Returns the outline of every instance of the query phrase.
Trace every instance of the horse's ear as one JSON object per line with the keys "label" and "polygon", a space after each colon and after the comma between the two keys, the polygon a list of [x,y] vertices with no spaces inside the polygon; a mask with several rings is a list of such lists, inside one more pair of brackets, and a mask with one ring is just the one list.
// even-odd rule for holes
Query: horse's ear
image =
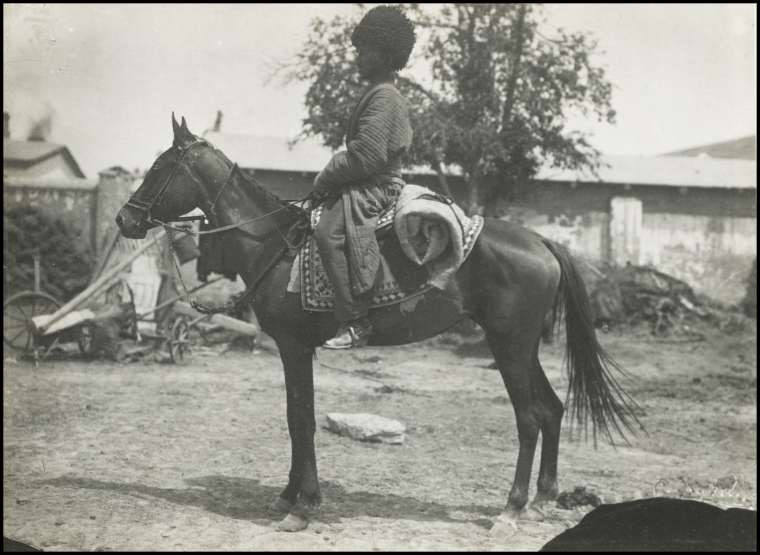
{"label": "horse's ear", "polygon": [[182,116],[181,121],[181,126],[182,130],[189,134],[190,134],[186,121],[184,116]]}
{"label": "horse's ear", "polygon": [[181,134],[181,128],[175,117],[174,112],[172,112],[172,122],[173,132],[175,140],[179,139],[179,135]]}

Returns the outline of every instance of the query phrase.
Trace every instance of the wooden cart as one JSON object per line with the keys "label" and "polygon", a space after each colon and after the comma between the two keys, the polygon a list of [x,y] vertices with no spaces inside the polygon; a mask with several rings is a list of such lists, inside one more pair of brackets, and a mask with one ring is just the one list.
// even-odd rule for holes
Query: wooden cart
{"label": "wooden cart", "polygon": [[[124,259],[102,273],[83,291],[67,303],[63,304],[52,296],[40,291],[25,291],[12,296],[5,301],[3,308],[3,334],[5,345],[34,358],[36,364],[58,344],[63,342],[76,341],[82,354],[91,354],[93,345],[92,326],[96,321],[116,316],[115,307],[97,313],[82,307],[119,280],[122,271],[146,250],[166,235],[161,231]],[[253,324],[222,315],[204,315],[197,312],[186,302],[182,302],[188,295],[212,284],[222,278],[217,278],[159,305],[147,312],[135,315],[132,324],[137,337],[137,321],[147,319],[160,309],[171,306],[176,315],[168,332],[152,334],[140,333],[141,338],[167,350],[171,360],[176,363],[183,363],[190,350],[189,331],[202,321],[207,320],[221,327],[254,337],[258,336],[258,328]]]}

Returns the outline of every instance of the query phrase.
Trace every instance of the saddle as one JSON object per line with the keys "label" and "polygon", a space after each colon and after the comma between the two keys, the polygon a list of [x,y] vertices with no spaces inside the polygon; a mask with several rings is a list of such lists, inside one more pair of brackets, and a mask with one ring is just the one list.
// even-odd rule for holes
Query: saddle
{"label": "saddle", "polygon": [[[376,236],[380,249],[381,259],[373,290],[372,308],[387,307],[423,294],[435,287],[442,288],[443,282],[452,276],[471,251],[484,223],[481,216],[469,218],[450,200],[426,188],[407,184],[396,202],[379,216],[376,226]],[[310,236],[305,242],[294,259],[287,290],[301,295],[303,308],[308,311],[325,312],[334,310],[334,291],[321,260],[314,237]],[[316,229],[323,212],[323,206],[319,205],[310,214],[311,228]],[[447,238],[453,242],[445,250],[441,245],[441,226],[451,230]],[[435,265],[447,253],[451,259],[448,263]],[[436,230],[434,223],[436,218],[445,222]]]}

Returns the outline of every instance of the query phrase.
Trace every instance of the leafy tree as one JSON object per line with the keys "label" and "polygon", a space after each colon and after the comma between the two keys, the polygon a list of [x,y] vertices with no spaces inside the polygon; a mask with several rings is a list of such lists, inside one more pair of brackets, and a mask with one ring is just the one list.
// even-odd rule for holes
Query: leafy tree
{"label": "leafy tree", "polygon": [[34,258],[37,253],[40,257],[40,284],[41,290],[56,297],[60,301],[67,301],[83,290],[89,283],[95,264],[94,256],[81,230],[70,223],[59,218],[53,213],[30,206],[19,206],[6,211],[4,215],[4,262],[6,295],[34,288]]}
{"label": "leafy tree", "polygon": [[[445,166],[459,167],[468,190],[468,211],[479,212],[496,196],[510,197],[518,193],[545,163],[565,169],[595,169],[600,165],[599,152],[590,144],[588,134],[570,128],[569,119],[574,113],[612,123],[616,120],[611,104],[611,87],[602,68],[594,65],[591,59],[597,44],[587,33],[558,31],[551,39],[538,30],[544,18],[540,4],[449,4],[434,12],[412,3],[405,8],[418,27],[418,40],[412,60],[429,65],[433,85],[425,86],[405,72],[396,83],[411,105],[415,137],[410,154],[412,163],[428,165],[435,170],[446,193]],[[341,148],[349,113],[366,87],[358,78],[349,36],[365,9],[350,17],[314,18],[308,38],[293,63],[287,67],[287,79],[308,82],[305,102],[307,113],[299,138],[318,135],[327,147]],[[496,174],[499,179],[486,181],[486,176]],[[499,185],[490,189],[486,183],[497,181]]]}

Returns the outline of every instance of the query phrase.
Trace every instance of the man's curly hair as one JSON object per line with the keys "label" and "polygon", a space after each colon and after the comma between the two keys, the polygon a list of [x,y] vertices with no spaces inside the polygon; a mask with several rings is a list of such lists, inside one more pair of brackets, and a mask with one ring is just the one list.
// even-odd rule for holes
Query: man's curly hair
{"label": "man's curly hair", "polygon": [[413,24],[398,7],[387,6],[378,6],[367,12],[352,33],[351,42],[356,47],[363,45],[374,47],[385,53],[388,57],[391,70],[399,70],[406,66],[415,43],[416,38]]}

